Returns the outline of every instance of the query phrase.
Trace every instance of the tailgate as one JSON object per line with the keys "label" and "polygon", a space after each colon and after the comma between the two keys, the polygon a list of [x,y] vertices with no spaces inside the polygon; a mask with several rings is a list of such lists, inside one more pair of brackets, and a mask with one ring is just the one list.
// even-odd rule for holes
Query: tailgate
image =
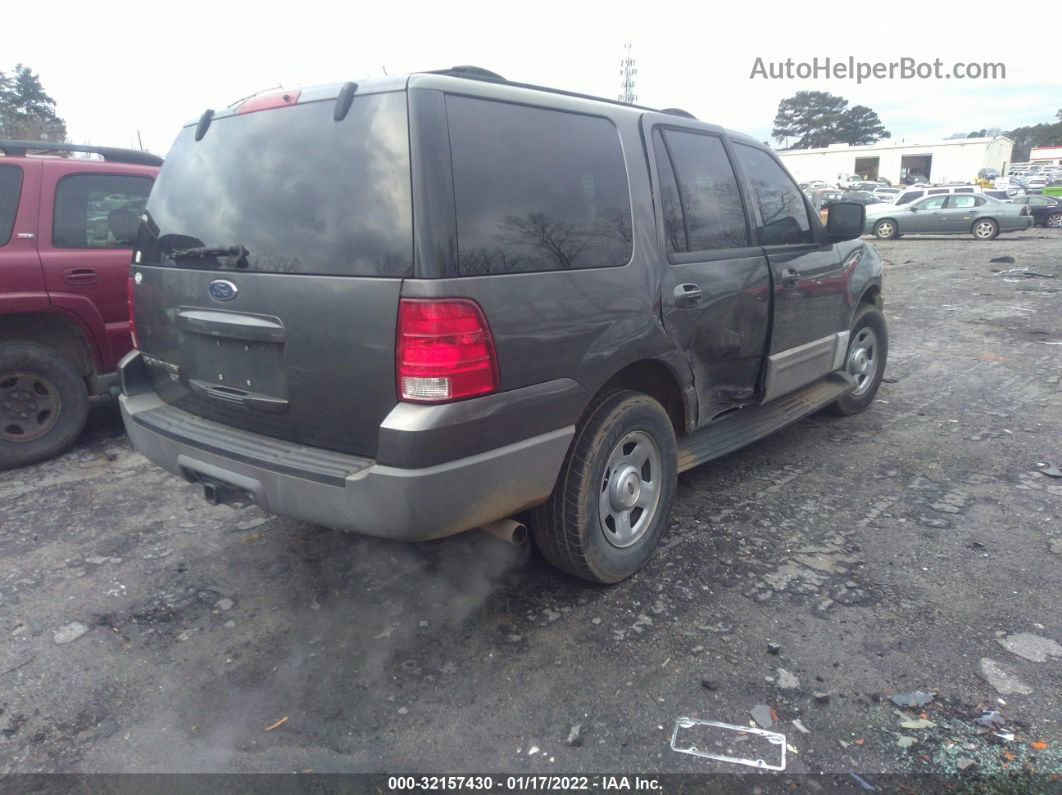
{"label": "tailgate", "polygon": [[394,90],[355,96],[346,114],[337,118],[335,97],[290,102],[298,93],[285,95],[285,104],[256,103],[254,112],[225,111],[203,128],[185,127],[170,151],[149,198],[133,257],[135,320],[140,345],[157,393],[167,402],[205,418],[282,439],[368,457],[375,456],[380,423],[396,403],[394,368],[395,325],[402,279],[412,274],[412,210],[406,93]]}

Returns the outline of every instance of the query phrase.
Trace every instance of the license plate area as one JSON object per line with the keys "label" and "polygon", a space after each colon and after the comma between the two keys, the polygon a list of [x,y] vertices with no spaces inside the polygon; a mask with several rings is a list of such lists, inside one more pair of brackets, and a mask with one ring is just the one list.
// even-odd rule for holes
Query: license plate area
{"label": "license plate area", "polygon": [[181,332],[184,364],[180,370],[189,384],[195,383],[223,390],[265,396],[286,400],[288,396],[287,382],[283,366],[283,344],[272,342],[229,339],[187,332]]}

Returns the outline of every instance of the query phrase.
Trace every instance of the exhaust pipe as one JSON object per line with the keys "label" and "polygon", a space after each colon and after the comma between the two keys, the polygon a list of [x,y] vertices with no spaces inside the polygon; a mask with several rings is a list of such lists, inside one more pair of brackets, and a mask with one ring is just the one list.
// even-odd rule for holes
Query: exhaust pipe
{"label": "exhaust pipe", "polygon": [[506,518],[489,523],[480,527],[481,530],[511,544],[519,546],[528,542],[528,528],[522,523],[510,518]]}

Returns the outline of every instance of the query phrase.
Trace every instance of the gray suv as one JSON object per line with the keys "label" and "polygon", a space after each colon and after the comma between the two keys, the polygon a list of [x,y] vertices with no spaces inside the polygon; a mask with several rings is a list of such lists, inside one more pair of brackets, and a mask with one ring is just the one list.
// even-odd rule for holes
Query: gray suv
{"label": "gray suv", "polygon": [[203,487],[206,497],[374,536],[417,541],[446,536],[515,516],[527,522],[543,555],[562,570],[595,582],[617,582],[644,566],[668,525],[678,473],[735,450],[821,408],[852,415],[872,403],[885,369],[888,342],[881,297],[881,260],[872,246],[858,240],[865,218],[862,205],[835,203],[824,228],[775,154],[754,140],[674,111],[664,112],[505,80],[483,69],[459,68],[253,97],[237,107],[204,116],[181,131],[150,195],[132,260],[130,296],[138,348],[120,363],[121,407],[131,441],[153,462]]}

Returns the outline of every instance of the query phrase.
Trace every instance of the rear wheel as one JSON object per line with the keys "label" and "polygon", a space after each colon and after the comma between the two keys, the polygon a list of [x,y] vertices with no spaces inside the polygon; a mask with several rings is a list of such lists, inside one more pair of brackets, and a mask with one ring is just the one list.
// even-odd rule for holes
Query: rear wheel
{"label": "rear wheel", "polygon": [[1047,215],[1045,221],[1045,226],[1049,228],[1062,228],[1062,213],[1056,212]]}
{"label": "rear wheel", "polygon": [[877,222],[873,229],[874,234],[877,238],[885,240],[896,238],[898,236],[896,222],[890,219],[884,219]]}
{"label": "rear wheel", "polygon": [[677,453],[674,431],[665,409],[652,397],[626,389],[597,397],[579,426],[551,498],[532,513],[532,530],[536,543],[548,561],[567,573],[597,583],[615,583],[632,575],[648,562],[669,521],[677,476]]}
{"label": "rear wheel", "polygon": [[873,402],[884,374],[888,351],[888,336],[884,316],[877,307],[867,304],[857,312],[853,321],[845,363],[845,370],[855,381],[855,388],[850,392],[830,405],[827,409],[832,413],[844,416],[855,414],[863,411]]}
{"label": "rear wheel", "polygon": [[990,240],[996,237],[999,232],[998,224],[993,219],[984,218],[975,222],[972,228],[972,233],[975,239],[980,240]]}
{"label": "rear wheel", "polygon": [[89,405],[86,384],[71,361],[53,349],[30,343],[0,344],[0,470],[49,459],[62,452],[78,437],[86,422]]}

